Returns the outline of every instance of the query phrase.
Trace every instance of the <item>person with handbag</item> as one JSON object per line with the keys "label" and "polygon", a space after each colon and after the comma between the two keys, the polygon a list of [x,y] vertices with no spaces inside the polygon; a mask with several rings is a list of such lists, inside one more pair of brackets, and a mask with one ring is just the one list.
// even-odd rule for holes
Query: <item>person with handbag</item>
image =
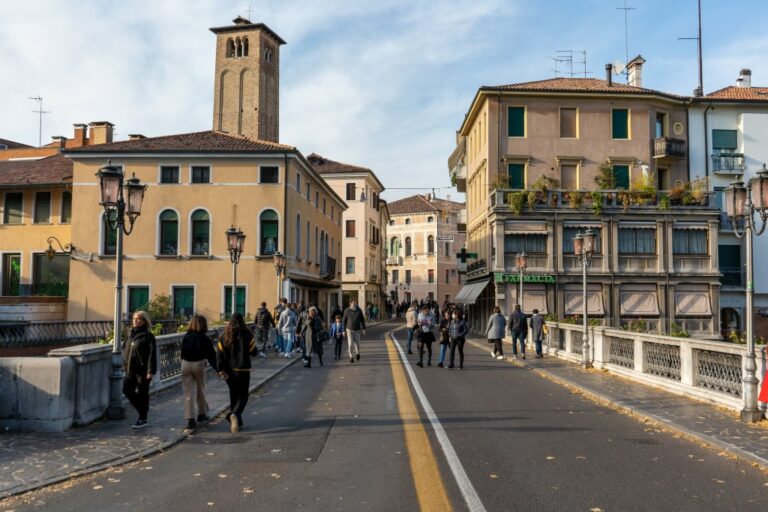
{"label": "person with handbag", "polygon": [[320,366],[323,366],[322,356],[323,354],[323,345],[320,339],[320,333],[324,331],[322,322],[318,316],[316,308],[313,306],[309,308],[308,313],[301,325],[299,331],[305,340],[306,348],[304,358],[305,361],[304,368],[310,368],[313,354],[317,355]]}
{"label": "person with handbag", "polygon": [[530,320],[530,325],[533,339],[535,344],[536,358],[543,358],[542,343],[542,338],[545,333],[546,323],[544,317],[540,315],[538,309],[532,309],[532,316]]}
{"label": "person with handbag", "polygon": [[221,337],[218,342],[217,367],[220,377],[225,380],[229,389],[230,403],[230,410],[226,417],[230,424],[231,433],[236,433],[243,427],[242,414],[248,401],[250,384],[251,356],[257,355],[257,349],[255,339],[245,323],[241,313],[233,313]]}
{"label": "person with handbag", "polygon": [[132,428],[145,428],[148,424],[147,418],[149,407],[149,390],[152,378],[156,373],[157,366],[156,353],[156,341],[151,329],[152,324],[148,313],[141,311],[136,311],[132,318],[132,328],[125,346],[125,357],[123,363],[123,368],[125,375],[123,383],[123,393],[137,411],[139,416]]}
{"label": "person with handbag", "polygon": [[488,343],[492,343],[491,356],[499,360],[504,359],[502,341],[506,331],[506,320],[498,306],[495,306],[493,312],[488,321],[486,332]]}
{"label": "person with handbag", "polygon": [[[184,411],[187,422],[187,429],[191,430],[197,428],[197,423],[209,420],[207,400],[205,396],[206,366],[210,365],[215,368],[216,362],[216,354],[212,342],[207,333],[208,329],[206,317],[199,315],[193,315],[183,339],[181,349],[181,377],[184,400]],[[195,403],[197,407],[197,415],[195,418]]]}

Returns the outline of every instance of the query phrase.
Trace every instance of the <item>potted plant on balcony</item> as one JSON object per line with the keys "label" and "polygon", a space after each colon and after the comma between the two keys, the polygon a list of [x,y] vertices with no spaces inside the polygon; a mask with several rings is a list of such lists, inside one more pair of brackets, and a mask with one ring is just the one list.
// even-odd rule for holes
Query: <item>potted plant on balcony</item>
{"label": "potted plant on balcony", "polygon": [[616,190],[616,181],[612,166],[608,160],[599,166],[598,173],[594,180],[599,190]]}
{"label": "potted plant on balcony", "polygon": [[653,173],[648,173],[642,173],[637,180],[632,183],[630,187],[630,193],[636,204],[641,205],[651,204],[656,199],[657,191],[654,183],[655,179]]}
{"label": "potted plant on balcony", "polygon": [[709,181],[707,177],[698,177],[691,181],[690,186],[690,194],[694,204],[702,205],[702,206],[706,205],[707,201],[707,192],[709,188]]}
{"label": "potted plant on balcony", "polygon": [[659,201],[659,210],[665,211],[670,209],[670,197],[668,194],[664,194],[660,196]]}
{"label": "potted plant on balcony", "polygon": [[599,216],[603,213],[603,207],[604,193],[600,191],[593,191],[589,193],[591,200],[591,207],[594,215]]}
{"label": "potted plant on balcony", "polygon": [[571,191],[567,192],[569,204],[570,208],[575,210],[577,209],[581,209],[583,203],[584,197],[584,192],[576,190],[577,191]]}
{"label": "potted plant on balcony", "polygon": [[[541,175],[531,186],[527,198],[529,208],[533,210],[536,204],[542,204],[546,203],[547,191],[551,188],[558,186],[558,180],[546,175]],[[556,204],[552,206],[556,206]]]}
{"label": "potted plant on balcony", "polygon": [[522,211],[527,198],[527,191],[516,191],[508,193],[507,200],[510,207],[515,215],[519,215]]}
{"label": "potted plant on balcony", "polygon": [[680,180],[676,180],[673,187],[669,192],[668,196],[671,204],[676,205],[682,204],[686,191],[686,186],[684,182]]}

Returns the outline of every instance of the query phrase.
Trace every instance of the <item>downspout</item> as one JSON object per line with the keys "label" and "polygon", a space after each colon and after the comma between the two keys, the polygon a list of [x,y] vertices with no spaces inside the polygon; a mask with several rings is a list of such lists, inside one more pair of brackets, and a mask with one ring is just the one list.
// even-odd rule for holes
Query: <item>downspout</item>
{"label": "downspout", "polygon": [[688,182],[691,178],[690,147],[690,112],[688,102],[685,103],[686,117],[686,139],[688,146],[688,150],[686,154],[686,164],[687,168]]}
{"label": "downspout", "polygon": [[709,158],[710,158],[708,146],[708,121],[707,114],[708,110],[712,107],[712,103],[709,104],[704,111],[704,132],[705,154],[705,177],[709,178]]}

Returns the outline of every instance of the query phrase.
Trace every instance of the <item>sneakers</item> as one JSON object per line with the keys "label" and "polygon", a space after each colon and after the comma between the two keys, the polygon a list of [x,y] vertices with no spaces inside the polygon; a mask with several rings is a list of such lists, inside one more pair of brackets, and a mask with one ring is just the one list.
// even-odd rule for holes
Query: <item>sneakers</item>
{"label": "sneakers", "polygon": [[440,368],[444,367],[443,363],[441,362],[440,361],[437,365],[437,367],[441,367]]}
{"label": "sneakers", "polygon": [[496,356],[496,354],[494,350],[491,350],[490,353],[492,358],[495,358]]}
{"label": "sneakers", "polygon": [[265,358],[268,356],[264,353],[266,352],[261,351],[258,353],[258,357]]}
{"label": "sneakers", "polygon": [[144,428],[148,426],[148,424],[147,420],[139,419],[138,419],[136,423],[131,427],[134,429],[139,429]]}
{"label": "sneakers", "polygon": [[230,425],[230,429],[231,433],[238,433],[240,428],[238,421],[238,420],[235,414],[231,414],[229,417]]}
{"label": "sneakers", "polygon": [[416,366],[421,367],[423,367],[423,363],[420,361],[416,363]]}
{"label": "sneakers", "polygon": [[189,430],[193,430],[197,428],[197,424],[195,420],[195,419],[190,418],[188,420],[186,429]]}
{"label": "sneakers", "polygon": [[354,363],[355,361],[356,360],[352,357],[350,357],[350,363]]}
{"label": "sneakers", "polygon": [[358,354],[360,353],[356,354],[356,360],[360,360],[360,354]]}
{"label": "sneakers", "polygon": [[209,421],[210,419],[210,417],[204,414],[202,414],[197,416],[197,423]]}
{"label": "sneakers", "polygon": [[499,355],[495,358],[498,360],[503,360],[504,358],[504,356],[503,355]]}

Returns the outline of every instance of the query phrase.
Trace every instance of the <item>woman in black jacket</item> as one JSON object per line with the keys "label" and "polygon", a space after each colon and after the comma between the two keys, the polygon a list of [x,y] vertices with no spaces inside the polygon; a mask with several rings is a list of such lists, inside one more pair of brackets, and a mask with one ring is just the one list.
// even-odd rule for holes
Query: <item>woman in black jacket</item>
{"label": "woman in black jacket", "polygon": [[459,368],[463,370],[464,354],[464,347],[466,336],[468,333],[468,326],[460,311],[454,311],[449,326],[450,348],[450,361],[449,368],[454,368],[455,355],[455,351],[458,346],[459,353]]}
{"label": "woman in black jacket", "polygon": [[143,311],[138,311],[133,314],[132,321],[132,328],[128,339],[125,345],[125,356],[123,364],[125,375],[123,385],[123,392],[140,416],[132,428],[142,428],[148,426],[147,418],[149,407],[149,391],[151,380],[156,372],[156,340],[151,331],[151,322],[148,314]]}
{"label": "woman in black jacket", "polygon": [[[197,422],[209,420],[207,413],[208,408],[204,390],[206,377],[206,368],[208,364],[215,367],[216,361],[216,354],[211,340],[207,334],[208,328],[206,318],[200,315],[194,315],[188,325],[187,331],[182,341],[181,352],[181,377],[184,399],[184,410],[187,421],[187,429],[193,429],[197,427]],[[195,401],[197,405],[197,419],[195,419]]]}
{"label": "woman in black jacket", "polygon": [[304,337],[306,344],[306,354],[304,367],[311,368],[311,362],[312,354],[317,354],[320,366],[324,366],[322,358],[323,352],[323,345],[319,338],[320,332],[324,330],[323,323],[318,314],[318,310],[314,306],[309,308],[308,313],[299,328],[299,333]]}
{"label": "woman in black jacket", "polygon": [[242,314],[234,313],[226,327],[223,334],[218,342],[217,365],[219,376],[225,380],[229,388],[230,400],[230,411],[227,416],[232,434],[237,432],[243,427],[242,414],[248,401],[250,380],[251,357],[257,354],[256,343],[252,334],[245,324]]}

